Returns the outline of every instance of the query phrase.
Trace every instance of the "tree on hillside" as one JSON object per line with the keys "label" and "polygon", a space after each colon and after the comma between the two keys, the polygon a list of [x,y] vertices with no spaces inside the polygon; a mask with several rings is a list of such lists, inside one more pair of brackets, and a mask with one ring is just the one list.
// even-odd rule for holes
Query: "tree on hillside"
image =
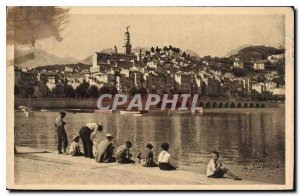
{"label": "tree on hillside", "polygon": [[142,87],[138,89],[138,93],[142,95],[140,96],[144,96],[148,94],[146,93],[148,93],[146,88]]}
{"label": "tree on hillside", "polygon": [[76,93],[78,97],[83,98],[88,98],[89,96],[89,87],[90,87],[89,83],[84,80],[76,89]]}
{"label": "tree on hillside", "polygon": [[187,57],[186,52],[185,54],[185,50],[182,54],[182,57],[185,57],[183,58]]}
{"label": "tree on hillside", "polygon": [[237,77],[244,77],[248,75],[248,71],[244,69],[236,67],[232,68],[232,70],[233,74]]}
{"label": "tree on hillside", "polygon": [[155,50],[156,53],[159,54],[161,50],[162,49],[157,46]]}
{"label": "tree on hillside", "polygon": [[105,94],[110,94],[110,88],[109,87],[104,85],[105,86],[102,86],[99,90],[99,96]]}
{"label": "tree on hillside", "polygon": [[98,98],[99,96],[99,94],[98,87],[94,85],[91,85],[89,92],[90,97],[94,98]]}
{"label": "tree on hillside", "polygon": [[71,85],[66,85],[64,89],[64,93],[65,97],[69,98],[73,98],[76,97],[76,93],[74,89]]}
{"label": "tree on hillside", "polygon": [[26,96],[27,97],[32,97],[35,91],[34,87],[30,86],[28,88],[27,86],[25,90]]}
{"label": "tree on hillside", "polygon": [[153,54],[155,50],[154,47],[151,47],[151,51]]}
{"label": "tree on hillside", "polygon": [[114,96],[116,94],[118,94],[118,91],[116,87],[112,86],[111,88],[110,86],[110,93]]}
{"label": "tree on hillside", "polygon": [[106,85],[102,86],[99,90],[99,96],[105,94],[111,94],[113,96],[116,94],[118,94],[118,91],[116,87],[112,86],[107,86]]}
{"label": "tree on hillside", "polygon": [[57,86],[59,85],[56,86],[51,89],[51,93],[53,97],[54,96],[56,98],[57,98],[61,97],[63,92],[62,91],[61,86]]}
{"label": "tree on hillside", "polygon": [[19,85],[15,85],[14,88],[14,94],[15,96],[20,94],[21,93],[21,89],[20,89]]}
{"label": "tree on hillside", "polygon": [[130,88],[129,91],[129,95],[132,97],[137,94],[138,94],[138,89],[134,86]]}
{"label": "tree on hillside", "polygon": [[177,54],[181,53],[180,52],[180,48],[174,48],[174,52]]}

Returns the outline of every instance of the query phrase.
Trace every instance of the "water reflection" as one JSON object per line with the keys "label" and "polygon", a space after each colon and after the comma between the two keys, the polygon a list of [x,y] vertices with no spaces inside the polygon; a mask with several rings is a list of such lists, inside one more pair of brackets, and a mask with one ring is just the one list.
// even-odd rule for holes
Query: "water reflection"
{"label": "water reflection", "polygon": [[[114,141],[117,146],[124,143],[127,140],[131,140],[134,144],[132,150],[135,155],[140,152],[144,151],[146,143],[152,143],[154,147],[154,152],[157,157],[160,150],[160,144],[165,141],[170,142],[170,150],[174,162],[179,165],[186,165],[200,167],[201,172],[205,170],[205,165],[209,157],[209,154],[214,150],[220,151],[223,160],[242,170],[250,161],[257,161],[270,164],[265,168],[271,168],[270,163],[276,162],[280,164],[277,174],[284,175],[285,132],[284,131],[285,125],[284,118],[282,118],[283,109],[244,110],[242,109],[234,113],[210,113],[202,115],[160,113],[149,113],[142,117],[136,117],[114,113],[115,114],[87,113],[77,113],[79,114],[68,113],[65,119],[67,123],[66,128],[69,141],[74,136],[85,123],[102,121],[104,125],[104,131],[96,136],[97,142],[104,137],[107,132],[114,134]],[[15,121],[16,145],[55,150],[56,148],[56,133],[54,125],[54,120],[57,114],[56,112],[36,112],[36,115],[26,119],[25,114],[16,112],[15,115]]]}

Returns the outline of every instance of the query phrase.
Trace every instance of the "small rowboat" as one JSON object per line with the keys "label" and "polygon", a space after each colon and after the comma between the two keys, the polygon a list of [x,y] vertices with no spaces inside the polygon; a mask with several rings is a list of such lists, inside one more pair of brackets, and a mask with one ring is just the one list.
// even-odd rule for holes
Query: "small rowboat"
{"label": "small rowboat", "polygon": [[94,110],[95,113],[113,113],[113,110]]}
{"label": "small rowboat", "polygon": [[120,114],[141,114],[141,111],[126,111],[122,110],[124,111],[120,111]]}
{"label": "small rowboat", "polygon": [[48,110],[45,109],[41,109],[41,112],[46,112]]}
{"label": "small rowboat", "polygon": [[22,105],[18,107],[18,110],[23,112],[27,111],[27,107]]}
{"label": "small rowboat", "polygon": [[72,113],[92,113],[95,111],[91,109],[68,109],[65,111]]}
{"label": "small rowboat", "polygon": [[34,114],[34,112],[30,111],[26,111],[24,112],[26,116],[27,117],[35,115]]}

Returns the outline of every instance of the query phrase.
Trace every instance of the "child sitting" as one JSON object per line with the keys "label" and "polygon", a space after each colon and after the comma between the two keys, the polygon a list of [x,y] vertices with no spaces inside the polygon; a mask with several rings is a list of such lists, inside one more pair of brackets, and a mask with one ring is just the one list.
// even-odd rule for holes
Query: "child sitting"
{"label": "child sitting", "polygon": [[174,166],[170,164],[170,161],[171,155],[167,152],[169,148],[169,144],[166,142],[165,142],[161,144],[162,151],[160,153],[158,157],[159,167],[162,170],[176,170],[176,166],[175,168]]}
{"label": "child sitting", "polygon": [[[145,161],[142,165],[145,167],[155,167],[159,166],[154,162],[154,157],[152,149],[153,149],[153,145],[148,143],[147,145],[146,143],[146,148],[148,152],[147,153],[145,160]],[[141,159],[140,154],[139,155],[137,158]]]}
{"label": "child sitting", "polygon": [[215,151],[212,152],[212,157],[209,162],[207,166],[207,177],[212,178],[221,178],[226,174],[233,178],[235,180],[240,180],[242,179],[232,173],[229,169],[225,167],[225,166],[222,162],[218,160],[219,158],[219,153]]}
{"label": "child sitting", "polygon": [[83,156],[84,154],[80,151],[80,147],[78,141],[79,143],[79,139],[80,137],[81,136],[77,135],[75,136],[74,136],[72,140],[73,140],[73,141],[70,146],[69,153],[73,156]]}
{"label": "child sitting", "polygon": [[116,159],[118,163],[128,164],[129,163],[134,163],[136,162],[131,159],[132,155],[129,151],[129,150],[132,146],[132,143],[130,141],[126,141],[125,145],[123,145],[119,146],[116,152]]}

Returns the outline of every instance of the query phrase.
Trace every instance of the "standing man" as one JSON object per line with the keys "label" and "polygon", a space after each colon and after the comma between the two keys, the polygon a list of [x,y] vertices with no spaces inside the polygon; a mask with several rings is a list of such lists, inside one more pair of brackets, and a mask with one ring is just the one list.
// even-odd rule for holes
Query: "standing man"
{"label": "standing man", "polygon": [[105,163],[116,162],[116,160],[113,156],[113,152],[114,146],[112,143],[113,137],[109,132],[106,136],[106,139],[103,140],[99,143],[98,148],[96,155],[96,162]]}
{"label": "standing man", "polygon": [[103,128],[102,123],[87,123],[85,126],[80,129],[79,134],[82,140],[84,151],[84,155],[85,157],[94,158],[93,149],[93,140],[95,137],[98,131],[100,131],[101,132]]}
{"label": "standing man", "polygon": [[67,135],[65,130],[64,126],[67,123],[62,120],[65,118],[66,114],[65,112],[60,112],[58,116],[56,117],[55,121],[55,125],[57,129],[58,140],[57,151],[58,149],[58,154],[62,154],[62,147],[63,149],[64,154],[67,154],[66,149],[68,145]]}

